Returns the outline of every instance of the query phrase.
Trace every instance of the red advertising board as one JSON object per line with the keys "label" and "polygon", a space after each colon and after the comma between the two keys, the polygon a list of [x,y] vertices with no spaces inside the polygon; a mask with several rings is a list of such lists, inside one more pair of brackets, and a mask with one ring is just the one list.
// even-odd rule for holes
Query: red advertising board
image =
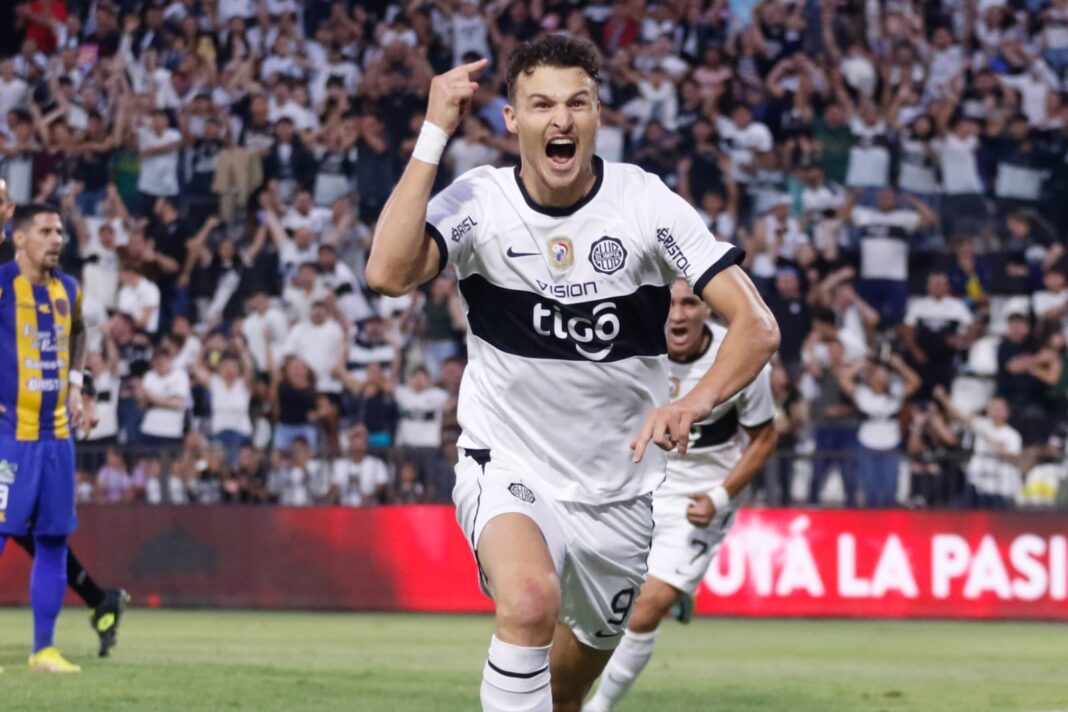
{"label": "red advertising board", "polygon": [[[319,508],[221,507],[82,507],[82,527],[72,541],[99,581],[127,587],[139,602],[158,601],[161,605],[462,612],[491,610],[491,604],[478,589],[474,562],[450,507]],[[944,513],[900,511],[825,511],[780,509],[743,511],[698,594],[697,611],[704,614],[754,616],[835,616],[1068,619],[1068,516],[1015,513]],[[0,563],[0,604],[26,603],[29,562],[11,541]]]}

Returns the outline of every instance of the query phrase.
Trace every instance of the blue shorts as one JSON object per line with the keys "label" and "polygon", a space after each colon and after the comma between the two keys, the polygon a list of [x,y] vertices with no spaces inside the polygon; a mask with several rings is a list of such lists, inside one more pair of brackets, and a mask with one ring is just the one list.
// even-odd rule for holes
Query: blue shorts
{"label": "blue shorts", "polygon": [[77,529],[77,518],[75,512],[75,470],[74,447],[72,439],[32,441],[18,441],[8,438],[0,438],[0,534],[23,535],[30,533],[45,535],[68,535]]}

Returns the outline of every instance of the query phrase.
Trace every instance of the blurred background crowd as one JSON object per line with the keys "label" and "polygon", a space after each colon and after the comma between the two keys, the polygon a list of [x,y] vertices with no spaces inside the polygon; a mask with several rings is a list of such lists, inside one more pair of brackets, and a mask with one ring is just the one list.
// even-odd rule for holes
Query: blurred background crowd
{"label": "blurred background crowd", "polygon": [[0,170],[14,202],[48,201],[60,207],[70,236],[62,267],[82,280],[100,422],[80,449],[79,499],[97,502],[343,504],[449,502],[456,447],[456,395],[465,364],[463,311],[450,273],[401,298],[381,298],[367,289],[362,270],[377,216],[411,153],[432,75],[479,56],[491,59],[466,119],[446,151],[438,186],[479,164],[515,165],[519,146],[503,126],[504,68],[515,44],[549,31],[593,40],[604,56],[598,155],[653,171],[698,209],[716,236],[746,249],[745,267],[777,316],[784,337],[772,371],[781,449],[757,485],[756,502],[925,507],[1068,507],[1065,444],[1068,433],[1068,263],[1068,0],[616,0],[436,0],[348,2],[277,0],[33,0],[0,6]]}

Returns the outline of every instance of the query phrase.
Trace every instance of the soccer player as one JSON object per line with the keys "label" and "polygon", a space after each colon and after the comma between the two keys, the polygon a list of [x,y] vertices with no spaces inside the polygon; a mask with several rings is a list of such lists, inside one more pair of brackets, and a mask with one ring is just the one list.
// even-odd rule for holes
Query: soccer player
{"label": "soccer player", "polygon": [[81,316],[81,291],[75,280],[56,269],[63,243],[63,227],[58,210],[48,205],[32,204],[15,208],[12,223],[16,259],[0,266],[0,367],[6,375],[0,382],[0,554],[9,536],[25,536],[32,528],[35,551],[30,587],[34,624],[34,641],[29,663],[31,670],[62,673],[79,672],[80,668],[66,660],[53,645],[54,630],[67,582],[67,537],[78,525],[74,509],[75,471],[72,432],[92,422],[94,406],[81,392],[87,338]]}
{"label": "soccer player", "polygon": [[[731,399],[718,405],[708,419],[694,426],[685,458],[669,452],[666,481],[654,493],[653,514],[656,522],[646,579],[623,638],[604,671],[597,692],[583,708],[584,712],[608,712],[623,697],[652,656],[659,623],[679,600],[693,595],[734,521],[735,501],[773,453],[777,442],[769,368],[765,366],[756,379]],[[679,279],[673,286],[667,330],[671,399],[685,398],[714,364],[728,330],[708,321],[711,315],[707,305],[696,296],[687,283]],[[739,429],[749,437],[745,446],[740,442]]]}
{"label": "soccer player", "polygon": [[[496,619],[480,690],[483,710],[577,710],[621,637],[644,576],[652,531],[652,492],[665,476],[664,449],[685,448],[691,424],[703,419],[757,375],[779,343],[776,322],[739,266],[741,252],[715,240],[694,210],[655,177],[634,166],[608,163],[594,155],[599,118],[597,53],[590,43],[556,35],[519,45],[510,55],[505,123],[518,138],[522,164],[513,170],[482,166],[463,174],[431,201],[430,194],[444,146],[470,104],[484,60],[458,67],[432,80],[426,118],[413,155],[380,216],[366,273],[372,289],[399,296],[435,277],[452,261],[467,310],[469,364],[460,387],[458,417],[463,430],[453,495],[458,521],[474,552],[483,588],[495,601]],[[685,399],[668,404],[665,330],[672,281],[684,277],[730,325],[715,365]]]}
{"label": "soccer player", "polygon": [[[120,588],[101,589],[78,559],[69,545],[66,568],[68,585],[77,593],[91,610],[90,625],[99,637],[98,655],[105,658],[117,643],[118,625],[130,599],[126,591]],[[0,178],[0,249],[12,246],[5,243],[10,222],[16,206],[9,198],[8,187],[5,179]],[[35,553],[34,538],[28,534],[23,536],[16,536],[11,538],[32,557]],[[95,414],[91,412],[86,420],[87,424],[95,424]],[[8,261],[0,257],[0,264]]]}

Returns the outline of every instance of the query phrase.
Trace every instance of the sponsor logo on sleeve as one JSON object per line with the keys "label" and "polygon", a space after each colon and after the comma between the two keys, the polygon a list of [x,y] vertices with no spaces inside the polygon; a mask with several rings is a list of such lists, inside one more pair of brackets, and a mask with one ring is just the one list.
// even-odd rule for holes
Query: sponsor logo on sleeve
{"label": "sponsor logo on sleeve", "polygon": [[473,229],[478,224],[470,215],[465,217],[462,221],[453,228],[451,232],[451,240],[457,243]]}
{"label": "sponsor logo on sleeve", "polygon": [[663,245],[666,257],[674,264],[680,275],[689,277],[691,265],[688,259],[672,234],[669,227],[657,228],[657,240]]}
{"label": "sponsor logo on sleeve", "polygon": [[15,481],[15,474],[18,468],[17,463],[11,463],[6,460],[0,460],[0,484],[13,484]]}
{"label": "sponsor logo on sleeve", "polygon": [[589,255],[589,259],[595,270],[606,275],[611,275],[622,269],[625,264],[627,253],[621,240],[607,235],[592,243]]}

